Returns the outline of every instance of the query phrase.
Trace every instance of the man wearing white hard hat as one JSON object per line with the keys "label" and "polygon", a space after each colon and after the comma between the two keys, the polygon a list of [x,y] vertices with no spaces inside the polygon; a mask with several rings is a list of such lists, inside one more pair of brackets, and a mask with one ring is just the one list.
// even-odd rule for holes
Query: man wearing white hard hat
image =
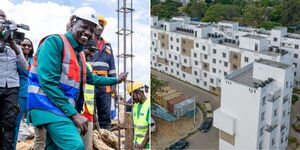
{"label": "man wearing white hard hat", "polygon": [[83,102],[83,90],[86,83],[99,86],[116,84],[126,80],[127,73],[121,73],[118,78],[110,78],[93,75],[90,70],[86,67],[84,53],[82,53],[83,47],[92,37],[95,28],[98,23],[95,10],[89,7],[83,7],[76,10],[70,21],[70,30],[65,34],[50,35],[42,39],[37,52],[34,58],[34,62],[29,74],[28,100],[27,107],[29,112],[28,119],[34,126],[42,126],[46,128],[47,132],[46,145],[45,149],[48,150],[58,149],[67,150],[83,150],[84,146],[80,134],[83,135],[87,132],[87,119],[78,113],[81,111]]}

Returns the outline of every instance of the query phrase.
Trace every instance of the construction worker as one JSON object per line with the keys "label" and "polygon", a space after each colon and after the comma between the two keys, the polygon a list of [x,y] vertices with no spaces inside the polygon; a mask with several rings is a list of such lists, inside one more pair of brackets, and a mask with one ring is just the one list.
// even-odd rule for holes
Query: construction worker
{"label": "construction worker", "polygon": [[128,84],[127,89],[128,92],[132,98],[134,102],[134,105],[132,109],[132,115],[134,127],[134,142],[133,140],[134,145],[133,149],[139,149],[150,148],[149,139],[150,119],[150,97],[147,97],[146,94],[145,85],[138,81],[135,81]]}
{"label": "construction worker", "polygon": [[100,86],[117,84],[125,81],[128,73],[121,73],[118,78],[109,78],[93,75],[90,70],[86,66],[84,53],[82,53],[82,46],[86,44],[92,37],[95,28],[98,24],[95,10],[89,7],[83,7],[76,10],[72,17],[70,24],[70,31],[62,35],[51,35],[41,40],[40,45],[34,58],[34,61],[29,74],[28,100],[27,104],[28,114],[28,121],[32,123],[35,126],[43,126],[47,129],[46,145],[45,149],[48,150],[58,149],[65,150],[84,150],[84,145],[82,139],[80,136],[86,134],[88,122],[86,118],[78,113],[81,111],[83,102],[83,90],[86,83]]}
{"label": "construction worker", "polygon": [[[84,91],[84,100],[83,109],[81,113],[84,117],[86,117],[88,121],[88,130],[86,134],[82,137],[85,147],[86,150],[92,150],[93,148],[92,138],[93,132],[93,121],[96,120],[96,116],[94,114],[94,108],[95,110],[94,103],[94,85],[86,84]],[[98,50],[95,40],[91,39],[85,46],[84,44],[84,51],[87,62],[88,61],[91,59]],[[91,70],[92,70],[92,66],[88,63],[86,63],[87,67]],[[96,123],[96,127],[100,125]]]}
{"label": "construction worker", "polygon": [[[114,77],[117,75],[116,74],[113,51],[112,52],[111,44],[103,39],[101,36],[107,22],[102,16],[98,16],[99,26],[96,27],[94,35],[99,52],[95,54],[93,58],[89,60],[89,61],[93,68],[94,72],[98,75],[106,76],[110,77]],[[95,92],[96,94],[96,103],[98,115],[98,119],[100,127],[101,128],[110,130],[111,126],[111,120],[110,116],[111,110],[111,96],[112,92],[115,92],[115,86],[96,86]]]}

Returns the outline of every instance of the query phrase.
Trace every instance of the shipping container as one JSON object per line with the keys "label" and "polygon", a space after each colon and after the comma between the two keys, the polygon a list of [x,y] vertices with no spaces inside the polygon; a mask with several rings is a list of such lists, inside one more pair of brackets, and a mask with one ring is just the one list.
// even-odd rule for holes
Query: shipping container
{"label": "shipping container", "polygon": [[177,118],[184,116],[187,112],[194,110],[196,107],[195,98],[189,98],[181,102],[176,104],[175,106],[174,104],[174,110],[173,114],[176,116],[177,116]]}
{"label": "shipping container", "polygon": [[181,95],[181,96],[175,98],[169,101],[168,102],[167,107],[169,111],[173,113],[174,111],[174,105],[176,105],[176,104],[181,102],[188,98],[189,97],[185,95]]}

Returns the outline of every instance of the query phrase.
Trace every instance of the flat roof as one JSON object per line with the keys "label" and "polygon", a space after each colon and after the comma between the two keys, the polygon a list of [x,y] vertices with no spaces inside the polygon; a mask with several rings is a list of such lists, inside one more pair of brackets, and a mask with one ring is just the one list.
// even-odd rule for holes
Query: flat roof
{"label": "flat roof", "polygon": [[281,68],[285,69],[289,67],[290,65],[274,61],[264,59],[260,59],[255,62],[259,63],[275,67],[280,68]]}
{"label": "flat roof", "polygon": [[253,67],[250,68],[246,70],[231,78],[229,79],[231,80],[238,83],[249,86],[254,88],[254,83],[257,82],[263,82],[259,80],[257,80],[252,78],[253,74]]}
{"label": "flat roof", "polygon": [[241,37],[247,37],[253,39],[258,39],[258,40],[262,39],[266,39],[266,37],[256,35],[252,35],[248,34]]}

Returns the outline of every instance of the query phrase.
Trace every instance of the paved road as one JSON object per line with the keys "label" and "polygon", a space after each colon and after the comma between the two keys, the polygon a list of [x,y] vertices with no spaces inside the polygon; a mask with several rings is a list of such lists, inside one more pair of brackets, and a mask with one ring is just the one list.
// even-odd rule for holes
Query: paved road
{"label": "paved road", "polygon": [[[151,69],[151,74],[156,75],[158,80],[168,81],[170,86],[178,91],[183,93],[189,97],[198,96],[198,102],[202,104],[203,104],[204,100],[209,100],[214,110],[220,106],[220,97],[210,93],[206,91],[181,81],[177,79],[155,70]],[[198,131],[194,134],[188,137],[187,139],[190,143],[188,149],[217,149],[218,147],[218,131],[216,128],[212,127],[207,133],[203,133],[199,131]]]}

